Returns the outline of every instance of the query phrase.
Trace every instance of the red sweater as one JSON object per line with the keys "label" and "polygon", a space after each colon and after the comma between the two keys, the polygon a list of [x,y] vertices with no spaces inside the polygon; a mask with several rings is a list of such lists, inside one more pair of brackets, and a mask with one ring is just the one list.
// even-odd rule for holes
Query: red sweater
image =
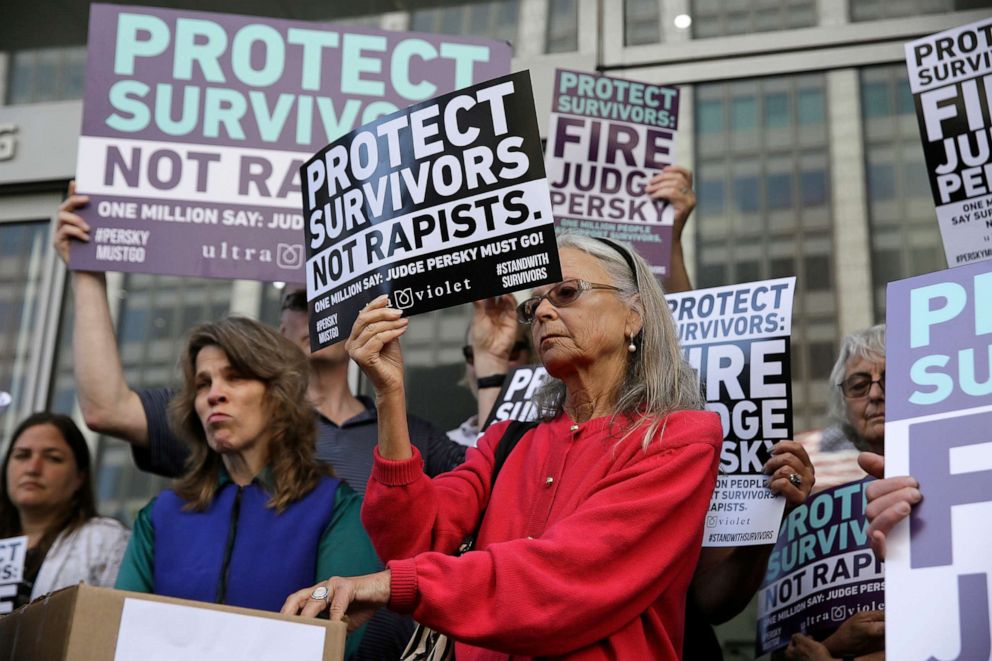
{"label": "red sweater", "polygon": [[[506,461],[489,501],[494,449],[507,424],[491,427],[459,468],[430,480],[422,471],[419,452],[407,461],[389,461],[376,454],[361,515],[378,553],[391,570],[391,607],[455,638],[458,661],[540,656],[573,659],[680,659],[686,594],[699,555],[705,515],[715,483],[722,433],[718,416],[707,412],[674,412],[644,451],[642,431],[620,442],[609,431],[609,417],[590,420],[571,432],[571,421],[563,415],[528,432]],[[489,503],[474,550],[460,557],[450,555],[475,528],[480,512]]]}

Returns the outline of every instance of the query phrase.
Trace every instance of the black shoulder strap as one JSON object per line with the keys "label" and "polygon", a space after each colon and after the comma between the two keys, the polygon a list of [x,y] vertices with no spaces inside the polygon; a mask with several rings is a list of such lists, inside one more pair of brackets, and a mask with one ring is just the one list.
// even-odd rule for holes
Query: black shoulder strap
{"label": "black shoulder strap", "polygon": [[494,452],[494,465],[490,489],[490,494],[497,477],[511,452],[527,432],[540,424],[536,421],[523,421],[513,420],[507,427]]}
{"label": "black shoulder strap", "polygon": [[[497,477],[510,453],[522,438],[526,432],[538,425],[538,421],[526,422],[514,420],[509,424],[494,451],[494,465],[492,479],[490,487],[490,498]],[[484,508],[479,516],[475,531],[466,537],[454,554],[461,555],[473,549],[478,530],[485,513]]]}

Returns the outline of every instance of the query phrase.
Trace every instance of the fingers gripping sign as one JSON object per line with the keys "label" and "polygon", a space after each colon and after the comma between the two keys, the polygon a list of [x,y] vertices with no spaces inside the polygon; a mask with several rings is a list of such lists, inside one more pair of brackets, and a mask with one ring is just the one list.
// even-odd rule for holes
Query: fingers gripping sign
{"label": "fingers gripping sign", "polygon": [[691,170],[675,165],[669,165],[653,176],[645,188],[646,192],[654,199],[663,199],[668,201],[675,211],[673,226],[673,240],[679,239],[690,214],[696,206],[696,195],[693,189],[693,175]]}
{"label": "fingers gripping sign", "polygon": [[788,511],[801,504],[809,497],[815,482],[815,471],[807,453],[801,444],[795,441],[787,440],[778,442],[771,450],[772,458],[764,465],[764,472],[769,475],[768,487],[775,493],[786,497]]}
{"label": "fingers gripping sign", "polygon": [[399,340],[408,326],[409,320],[401,317],[402,311],[388,307],[388,296],[382,295],[371,302],[359,313],[346,344],[347,351],[370,380],[378,394],[403,387],[403,364]]}
{"label": "fingers gripping sign", "polygon": [[66,198],[59,207],[57,218],[57,226],[53,242],[56,252],[65,264],[69,263],[71,240],[86,242],[90,240],[90,226],[75,212],[89,202],[89,197],[84,195],[77,195],[75,191],[76,187],[74,179],[69,185]]}

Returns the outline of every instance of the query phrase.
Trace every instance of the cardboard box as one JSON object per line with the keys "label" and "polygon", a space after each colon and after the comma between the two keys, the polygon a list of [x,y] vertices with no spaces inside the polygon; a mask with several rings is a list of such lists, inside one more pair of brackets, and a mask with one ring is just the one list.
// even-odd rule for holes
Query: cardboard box
{"label": "cardboard box", "polygon": [[343,623],[287,616],[261,611],[96,587],[81,584],[51,594],[0,618],[0,661],[215,661],[340,661],[343,657],[346,629]]}

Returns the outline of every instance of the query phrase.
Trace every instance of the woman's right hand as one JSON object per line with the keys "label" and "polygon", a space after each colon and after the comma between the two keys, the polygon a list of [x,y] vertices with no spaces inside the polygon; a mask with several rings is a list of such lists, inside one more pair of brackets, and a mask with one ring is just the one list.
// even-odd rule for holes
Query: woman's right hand
{"label": "woman's right hand", "polygon": [[382,295],[371,302],[360,312],[354,324],[351,334],[346,343],[346,348],[351,358],[358,364],[369,379],[379,396],[393,392],[402,392],[404,383],[402,355],[398,339],[407,329],[409,320],[401,317],[401,310],[388,307],[388,296]]}

